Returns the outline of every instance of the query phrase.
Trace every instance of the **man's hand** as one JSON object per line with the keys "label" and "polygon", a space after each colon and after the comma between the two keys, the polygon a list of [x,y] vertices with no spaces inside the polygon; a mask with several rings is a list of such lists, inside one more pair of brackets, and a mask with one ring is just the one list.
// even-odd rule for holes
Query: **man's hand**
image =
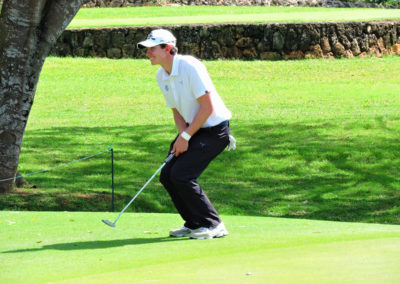
{"label": "man's hand", "polygon": [[[184,131],[192,137],[201,127],[206,121],[213,111],[213,107],[210,93],[207,91],[204,95],[200,96],[197,100],[200,106],[200,107],[193,120],[188,127],[184,119],[180,114],[177,109],[173,108],[172,110],[174,115],[174,120],[180,134]],[[175,142],[171,151],[171,153],[175,153],[176,157],[188,150],[189,143],[181,135]]]}
{"label": "man's hand", "polygon": [[175,153],[176,158],[177,157],[181,154],[187,151],[188,149],[189,144],[187,140],[186,140],[180,136],[179,136],[177,140],[175,142],[171,151],[171,153]]}

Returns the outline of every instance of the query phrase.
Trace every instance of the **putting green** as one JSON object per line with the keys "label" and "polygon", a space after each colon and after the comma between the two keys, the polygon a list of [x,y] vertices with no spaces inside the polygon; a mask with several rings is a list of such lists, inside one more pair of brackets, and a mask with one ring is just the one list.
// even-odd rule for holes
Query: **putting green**
{"label": "putting green", "polygon": [[73,283],[183,283],[188,281],[195,283],[292,283],[400,283],[400,226],[392,225],[331,222],[307,220],[238,216],[223,216],[224,221],[231,235],[223,239],[203,240],[177,239],[168,237],[168,229],[181,225],[180,216],[173,214],[123,214],[114,229],[101,223],[102,218],[113,220],[117,213],[43,212],[16,212],[0,211],[0,283],[46,283],[50,282]]}

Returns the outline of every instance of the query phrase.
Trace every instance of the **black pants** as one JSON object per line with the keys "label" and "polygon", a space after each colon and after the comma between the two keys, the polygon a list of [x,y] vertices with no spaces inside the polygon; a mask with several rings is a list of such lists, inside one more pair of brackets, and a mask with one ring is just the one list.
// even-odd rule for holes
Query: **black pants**
{"label": "black pants", "polygon": [[[208,227],[217,226],[221,221],[216,210],[198,183],[197,179],[213,159],[224,150],[229,143],[229,124],[227,121],[210,128],[202,128],[190,138],[188,150],[172,160],[161,170],[160,181],[168,192],[177,210],[185,222],[184,226],[191,229],[195,229],[201,227]],[[171,144],[171,149],[177,137]]]}

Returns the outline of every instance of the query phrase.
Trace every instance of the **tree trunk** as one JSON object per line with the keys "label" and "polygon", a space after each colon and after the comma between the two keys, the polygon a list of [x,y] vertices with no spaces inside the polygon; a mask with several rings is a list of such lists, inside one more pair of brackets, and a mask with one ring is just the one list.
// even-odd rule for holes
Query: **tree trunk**
{"label": "tree trunk", "polygon": [[[19,188],[29,185],[29,182],[27,181],[22,177],[21,177],[17,179],[16,178],[15,183],[16,187],[20,187]],[[17,171],[16,175],[17,177],[22,175]]]}
{"label": "tree trunk", "polygon": [[40,73],[45,59],[51,48],[85,1],[81,0],[4,0],[0,18],[0,180],[11,179],[0,183],[0,193],[12,192],[18,165],[23,136],[33,101]]}

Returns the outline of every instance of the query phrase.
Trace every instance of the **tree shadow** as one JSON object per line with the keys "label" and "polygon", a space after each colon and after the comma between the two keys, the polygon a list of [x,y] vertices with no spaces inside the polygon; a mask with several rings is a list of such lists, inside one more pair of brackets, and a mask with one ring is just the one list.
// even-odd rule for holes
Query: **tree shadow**
{"label": "tree shadow", "polygon": [[[264,123],[231,121],[232,133],[237,139],[238,149],[233,152],[224,152],[213,161],[199,180],[205,191],[221,214],[273,216],[331,220],[400,223],[400,177],[400,149],[398,141],[398,130],[379,118],[366,121],[321,121],[286,123],[278,122]],[[169,145],[175,134],[174,125],[142,125],[129,127],[78,127],[56,128],[26,131],[22,154],[29,160],[50,161],[54,164],[61,161],[55,149],[74,157],[94,152],[113,141],[115,151],[116,193],[119,194],[116,208],[122,208],[160,165],[167,154]],[[110,160],[106,155],[72,167],[65,171],[52,173],[49,177],[45,174],[31,178],[34,182],[46,188],[52,188],[52,192],[38,190],[38,194],[0,196],[0,209],[93,211],[104,210],[105,202],[97,188],[110,194]],[[166,192],[157,181],[152,181],[151,186],[139,196],[130,211],[171,213],[175,210]],[[93,194],[93,197],[80,202],[68,197],[68,194]],[[21,208],[15,208],[13,204],[19,204]],[[60,200],[60,194],[66,195]]]}
{"label": "tree shadow", "polygon": [[19,249],[17,250],[3,251],[4,254],[9,253],[37,252],[47,250],[59,250],[64,251],[83,250],[106,249],[126,246],[130,246],[152,244],[156,243],[169,242],[184,241],[191,240],[188,238],[181,238],[161,237],[156,238],[147,238],[125,239],[112,240],[100,241],[88,241],[82,242],[62,243],[49,245],[45,245],[40,248]]}
{"label": "tree shadow", "polygon": [[[231,156],[227,155],[222,156],[219,170],[212,168],[207,172],[210,182],[206,182],[205,187],[212,187],[211,183],[217,180],[221,188],[230,189],[222,192],[211,192],[222,201],[215,205],[230,210],[225,204],[228,199],[232,208],[236,208],[235,214],[243,214],[343,221],[362,221],[367,222],[400,223],[400,193],[398,189],[400,184],[398,173],[400,169],[398,134],[396,128],[382,127],[382,121],[378,120],[363,124],[358,123],[342,126],[341,122],[331,121],[296,123],[249,124],[233,128],[238,140],[238,151]],[[339,131],[348,133],[345,135],[333,135]],[[375,135],[366,135],[362,132],[378,133]],[[228,171],[223,168],[227,165]],[[383,128],[386,133],[382,135]],[[233,170],[237,176],[232,175]]]}

